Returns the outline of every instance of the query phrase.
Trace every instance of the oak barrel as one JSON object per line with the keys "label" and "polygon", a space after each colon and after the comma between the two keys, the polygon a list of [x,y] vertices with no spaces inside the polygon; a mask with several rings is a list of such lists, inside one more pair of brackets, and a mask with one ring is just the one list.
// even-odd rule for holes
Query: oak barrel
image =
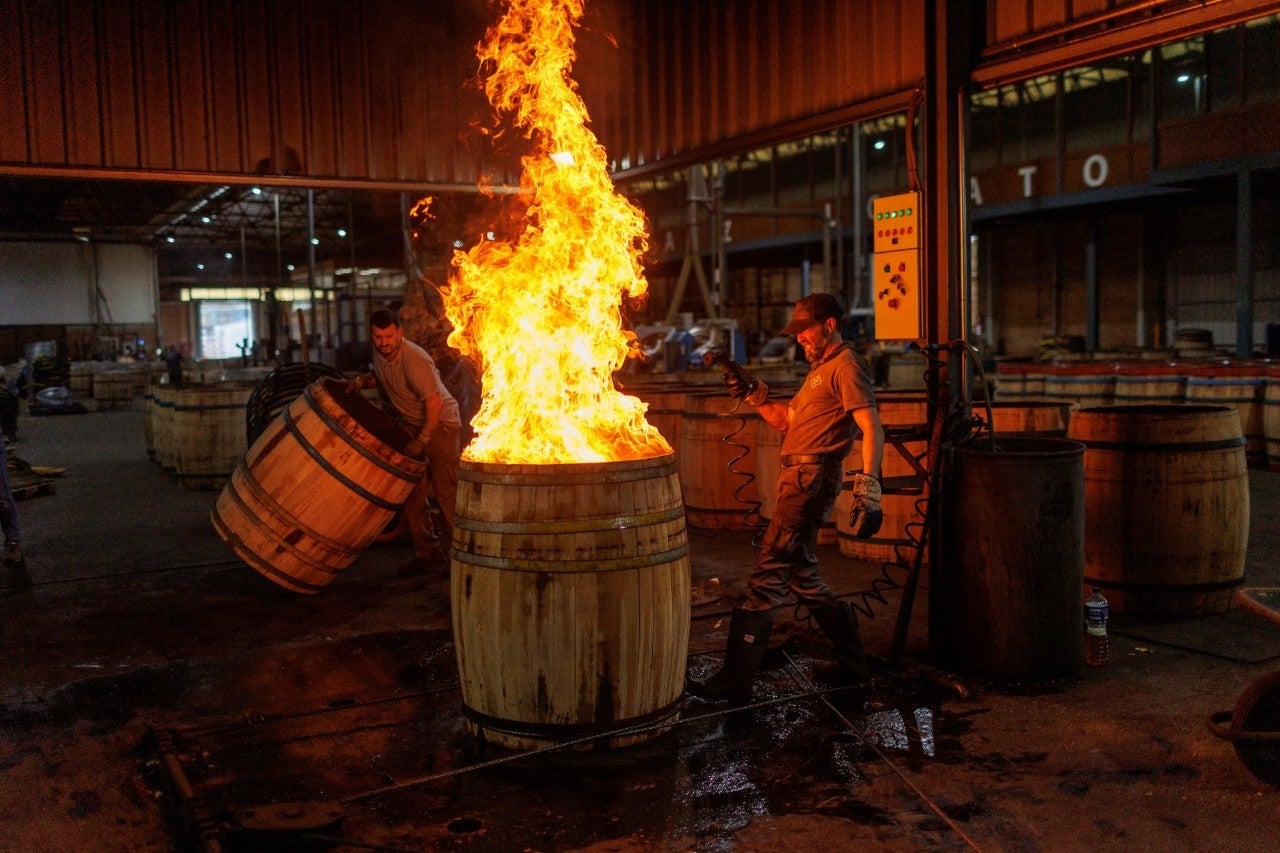
{"label": "oak barrel", "polygon": [[175,385],[169,436],[176,450],[175,472],[180,482],[190,490],[220,488],[247,452],[247,440],[245,426],[247,403],[254,386],[243,382],[229,382],[215,385]]}
{"label": "oak barrel", "polygon": [[[998,436],[1023,435],[1037,435],[1043,437],[1065,437],[1070,406],[1062,402],[1034,401],[1011,402],[1007,401],[998,401],[991,404],[992,431]],[[988,415],[985,405],[974,403],[973,412],[986,420]]]}
{"label": "oak barrel", "polygon": [[689,525],[706,529],[746,529],[757,521],[760,500],[756,477],[756,442],[761,418],[753,407],[746,403],[735,400],[722,390],[710,393],[686,395],[682,416],[681,437],[678,467]]}
{"label": "oak barrel", "polygon": [[130,408],[134,393],[133,376],[126,370],[113,369],[95,374],[92,384],[93,397],[97,403],[98,409]]}
{"label": "oak barrel", "polygon": [[652,739],[677,712],[684,686],[690,615],[690,570],[684,512],[674,458],[667,456],[618,462],[549,465],[461,462],[452,553],[452,615],[464,714],[473,733],[488,742],[515,749],[533,748],[635,725],[659,724],[659,729],[590,743],[591,747],[621,746]]}
{"label": "oak barrel", "polygon": [[174,471],[176,467],[176,449],[173,429],[174,409],[179,385],[162,384],[153,386],[150,405],[146,412],[147,419],[151,426],[151,447],[153,458],[167,471]]}
{"label": "oak barrel", "polygon": [[1116,613],[1193,616],[1224,612],[1232,606],[1232,593],[1243,581],[1250,512],[1245,447],[1238,412],[1234,407],[1138,405],[1089,408],[1073,411],[1068,436],[1085,444],[1085,489],[1087,525],[1085,583],[1101,586]]}
{"label": "oak barrel", "polygon": [[326,378],[310,385],[256,440],[223,488],[211,516],[215,530],[251,567],[284,588],[313,594],[325,586],[383,531],[425,472],[424,463],[403,454],[407,437],[392,418],[358,394],[347,392],[341,382]]}
{"label": "oak barrel", "polygon": [[1114,404],[1170,404],[1183,403],[1186,397],[1187,377],[1187,366],[1176,362],[1140,360],[1125,360],[1117,363]]}
{"label": "oak barrel", "polygon": [[1280,473],[1280,365],[1273,365],[1268,368],[1264,402],[1264,432],[1266,443],[1269,469]]}
{"label": "oak barrel", "polygon": [[1232,405],[1239,411],[1242,429],[1246,444],[1246,460],[1250,467],[1267,468],[1267,456],[1264,425],[1265,385],[1267,379],[1266,368],[1262,363],[1211,361],[1188,368],[1186,402],[1201,405]]}
{"label": "oak barrel", "polygon": [[996,399],[1013,401],[1043,398],[1045,391],[1045,363],[1025,361],[997,361],[996,370]]}
{"label": "oak barrel", "polygon": [[[915,508],[920,494],[884,494],[881,505],[884,516],[880,530],[872,538],[860,539],[853,536],[850,525],[852,502],[852,476],[845,476],[842,490],[836,501],[833,513],[839,549],[844,556],[881,563],[896,561],[895,545],[906,540],[907,523],[921,521]],[[924,425],[927,420],[927,403],[923,392],[894,394],[886,393],[876,394],[880,419],[888,434],[895,429]],[[886,439],[882,457],[882,478],[918,477],[915,467]],[[927,450],[927,439],[922,436],[896,439],[901,448],[914,457],[920,457]],[[844,462],[844,472],[862,471],[862,440],[858,436]]]}
{"label": "oak barrel", "polygon": [[1064,401],[1076,406],[1093,406],[1104,405],[1112,403],[1116,387],[1115,363],[1109,362],[1062,361],[1045,366],[1045,398],[1054,401]]}
{"label": "oak barrel", "polygon": [[683,408],[685,399],[691,387],[681,384],[654,384],[630,385],[623,390],[627,393],[637,397],[648,405],[644,418],[666,439],[678,461],[681,438]]}

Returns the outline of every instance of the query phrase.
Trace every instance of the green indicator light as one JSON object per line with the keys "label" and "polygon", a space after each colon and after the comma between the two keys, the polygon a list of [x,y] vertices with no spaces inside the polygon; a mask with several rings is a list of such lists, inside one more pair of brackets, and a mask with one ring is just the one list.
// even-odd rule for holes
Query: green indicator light
{"label": "green indicator light", "polygon": [[908,208],[906,211],[906,215],[911,215],[912,211],[912,209]]}

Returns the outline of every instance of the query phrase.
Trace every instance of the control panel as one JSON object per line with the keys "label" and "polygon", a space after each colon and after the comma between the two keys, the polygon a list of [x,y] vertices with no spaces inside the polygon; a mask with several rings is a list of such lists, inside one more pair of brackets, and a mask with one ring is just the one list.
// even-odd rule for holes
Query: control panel
{"label": "control panel", "polygon": [[875,198],[872,204],[874,248],[872,276],[876,338],[880,340],[918,340],[924,337],[921,285],[920,230],[920,195],[917,191],[897,195]]}

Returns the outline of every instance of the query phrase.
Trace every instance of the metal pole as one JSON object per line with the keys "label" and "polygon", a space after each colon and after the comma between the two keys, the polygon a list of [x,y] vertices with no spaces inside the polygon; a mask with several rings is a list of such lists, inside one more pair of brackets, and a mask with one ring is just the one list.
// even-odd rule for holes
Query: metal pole
{"label": "metal pole", "polygon": [[851,307],[870,307],[872,303],[866,296],[865,282],[866,262],[863,246],[864,190],[863,183],[865,174],[860,123],[854,123],[851,128],[852,136],[851,146],[852,162],[852,193],[851,214],[853,279]]}
{"label": "metal pole", "polygon": [[1087,351],[1092,352],[1097,350],[1099,345],[1099,282],[1098,259],[1098,221],[1096,216],[1091,216],[1088,221],[1084,263],[1085,267],[1085,346]]}
{"label": "metal pole", "polygon": [[[315,268],[316,258],[315,245],[316,241],[314,211],[314,190],[309,188],[307,192],[307,198],[308,272],[307,276],[311,307],[311,327],[318,330],[317,317],[317,289],[315,279]],[[300,329],[300,334],[304,333]]]}
{"label": "metal pole", "polygon": [[1252,297],[1251,285],[1253,268],[1251,255],[1252,239],[1252,187],[1251,172],[1247,169],[1242,169],[1237,176],[1236,283],[1236,355],[1241,358],[1248,358],[1252,353],[1253,346]]}
{"label": "metal pole", "polygon": [[831,215],[832,207],[831,203],[825,203],[822,227],[822,242],[824,273],[827,278],[826,291],[837,296],[841,295],[840,281],[833,276],[832,262],[833,222]]}

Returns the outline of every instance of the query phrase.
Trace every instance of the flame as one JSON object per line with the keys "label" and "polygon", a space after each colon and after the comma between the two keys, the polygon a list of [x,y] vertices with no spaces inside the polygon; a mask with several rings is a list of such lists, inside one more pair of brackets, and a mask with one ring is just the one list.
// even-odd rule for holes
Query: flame
{"label": "flame", "polygon": [[574,29],[583,14],[581,0],[511,0],[503,20],[490,28],[476,51],[488,74],[483,87],[496,112],[509,115],[533,147],[522,159],[521,194],[512,203],[526,205],[518,234],[512,241],[482,239],[469,252],[455,252],[450,285],[444,295],[446,312],[455,329],[448,342],[478,363],[482,380],[482,403],[472,422],[477,436],[463,453],[468,460],[533,464],[614,461],[651,457],[671,452],[666,440],[644,419],[645,403],[616,390],[611,377],[633,350],[622,326],[622,299],[642,296],[647,288],[640,259],[648,244],[642,212],[615,191],[607,171],[605,151],[588,127],[588,113],[569,74],[574,57]]}

